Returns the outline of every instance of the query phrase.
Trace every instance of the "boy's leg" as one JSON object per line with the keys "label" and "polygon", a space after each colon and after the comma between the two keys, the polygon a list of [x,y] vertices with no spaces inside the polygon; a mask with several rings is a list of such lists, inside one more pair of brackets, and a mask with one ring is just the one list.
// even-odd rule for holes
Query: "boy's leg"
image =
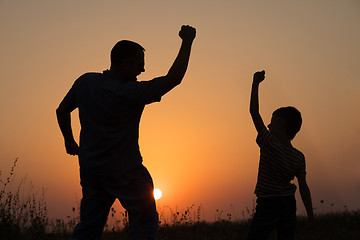
{"label": "boy's leg", "polygon": [[153,194],[153,182],[151,177],[149,173],[146,168],[142,166],[131,173],[132,179],[126,188],[127,189],[118,196],[117,196],[124,208],[128,211],[129,217],[129,227],[131,238],[135,240],[142,239],[155,239],[157,234],[158,226],[158,214],[156,210],[156,206],[155,201]]}
{"label": "boy's leg", "polygon": [[295,239],[296,218],[296,201],[294,196],[290,196],[292,197],[288,197],[284,198],[284,200],[282,204],[282,214],[279,221],[277,226],[278,240],[291,240]]}
{"label": "boy's leg", "polygon": [[82,186],[83,197],[81,201],[80,212],[80,222],[76,226],[74,230],[72,235],[72,239],[83,240],[100,240],[103,229],[106,223],[110,208],[115,200],[116,199],[105,192],[105,191],[100,188],[92,186]]}
{"label": "boy's leg", "polygon": [[275,228],[277,223],[278,218],[277,217],[276,210],[274,213],[274,209],[273,202],[268,198],[258,198],[256,202],[257,202],[255,214],[251,223],[251,224],[247,240],[259,240],[266,239]]}

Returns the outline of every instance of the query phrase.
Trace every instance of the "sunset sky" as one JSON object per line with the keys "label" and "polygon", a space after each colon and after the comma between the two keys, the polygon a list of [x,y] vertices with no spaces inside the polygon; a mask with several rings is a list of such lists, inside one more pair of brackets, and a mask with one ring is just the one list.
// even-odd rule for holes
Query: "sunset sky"
{"label": "sunset sky", "polygon": [[[292,105],[302,111],[303,127],[292,144],[304,153],[307,163],[307,178],[316,211],[352,209],[360,209],[360,57],[360,3],[356,0],[332,0],[218,1],[210,0],[162,1],[106,0],[50,1],[46,0],[20,1],[2,0],[0,4],[0,137],[0,179],[6,178],[15,158],[19,158],[15,176],[18,183],[24,176],[34,186],[33,192],[40,194],[42,186],[46,189],[46,198],[50,217],[63,217],[71,214],[71,209],[81,200],[77,158],[66,154],[61,134],[56,121],[55,110],[77,77],[86,72],[101,72],[110,66],[109,51],[118,40],[127,39],[140,43],[145,49],[145,71],[138,80],[147,80],[166,74],[178,52],[181,41],[177,34],[182,24],[188,24],[198,29],[188,69],[182,84],[162,98],[161,102],[148,105],[145,109],[140,126],[140,146],[145,165],[152,175],[155,187],[162,190],[163,196],[158,202],[159,207],[185,208],[193,204],[202,205],[205,219],[213,220],[217,208],[238,218],[246,207],[252,208],[258,166],[259,150],[255,142],[256,134],[248,109],[252,76],[255,71],[266,70],[266,78],[260,88],[260,111],[265,123],[269,123],[273,111],[278,107]],[[79,122],[76,110],[72,116],[74,134],[78,140]],[[299,213],[304,212],[302,203],[297,193]]]}

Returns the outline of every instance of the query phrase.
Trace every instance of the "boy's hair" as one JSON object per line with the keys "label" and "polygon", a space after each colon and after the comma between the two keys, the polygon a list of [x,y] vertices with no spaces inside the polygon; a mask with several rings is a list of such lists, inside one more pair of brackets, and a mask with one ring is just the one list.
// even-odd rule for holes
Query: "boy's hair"
{"label": "boy's hair", "polygon": [[113,48],[112,48],[110,57],[111,59],[111,64],[113,65],[117,65],[122,61],[126,59],[130,59],[134,57],[139,51],[143,51],[144,52],[145,50],[141,45],[132,41],[126,40],[122,40],[118,42],[117,42]]}
{"label": "boy's hair", "polygon": [[301,127],[302,123],[302,119],[301,114],[295,107],[289,106],[287,107],[282,107],[278,109],[273,112],[273,115],[276,115],[281,118],[285,120],[286,124],[286,132],[290,139],[292,140],[299,131]]}

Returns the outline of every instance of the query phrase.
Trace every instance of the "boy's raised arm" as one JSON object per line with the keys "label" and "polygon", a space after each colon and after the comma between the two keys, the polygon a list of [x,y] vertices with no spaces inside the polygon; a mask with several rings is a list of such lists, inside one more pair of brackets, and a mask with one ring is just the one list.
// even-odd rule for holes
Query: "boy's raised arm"
{"label": "boy's raised arm", "polygon": [[264,128],[265,126],[259,112],[259,99],[258,95],[259,87],[260,83],[265,79],[265,72],[264,70],[260,72],[256,72],[253,77],[252,90],[251,89],[250,108],[250,113],[254,124],[257,131],[258,132]]}
{"label": "boy's raised arm", "polygon": [[178,54],[173,64],[165,77],[163,85],[163,94],[165,94],[179,84],[180,84],[185,74],[187,69],[190,56],[191,49],[193,41],[196,35],[196,29],[192,27],[184,24],[179,32],[179,35],[182,40],[182,43]]}

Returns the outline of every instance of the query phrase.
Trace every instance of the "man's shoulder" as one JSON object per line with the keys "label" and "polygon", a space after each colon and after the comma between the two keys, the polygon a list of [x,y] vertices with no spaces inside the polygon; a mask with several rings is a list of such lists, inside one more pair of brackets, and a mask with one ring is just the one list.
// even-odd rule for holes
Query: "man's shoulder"
{"label": "man's shoulder", "polygon": [[86,73],[85,73],[78,78],[81,79],[98,79],[102,77],[103,75],[103,73],[95,72],[88,72]]}
{"label": "man's shoulder", "polygon": [[88,72],[83,74],[75,81],[75,85],[80,85],[82,86],[91,84],[91,83],[96,81],[102,78],[103,73],[92,72]]}

